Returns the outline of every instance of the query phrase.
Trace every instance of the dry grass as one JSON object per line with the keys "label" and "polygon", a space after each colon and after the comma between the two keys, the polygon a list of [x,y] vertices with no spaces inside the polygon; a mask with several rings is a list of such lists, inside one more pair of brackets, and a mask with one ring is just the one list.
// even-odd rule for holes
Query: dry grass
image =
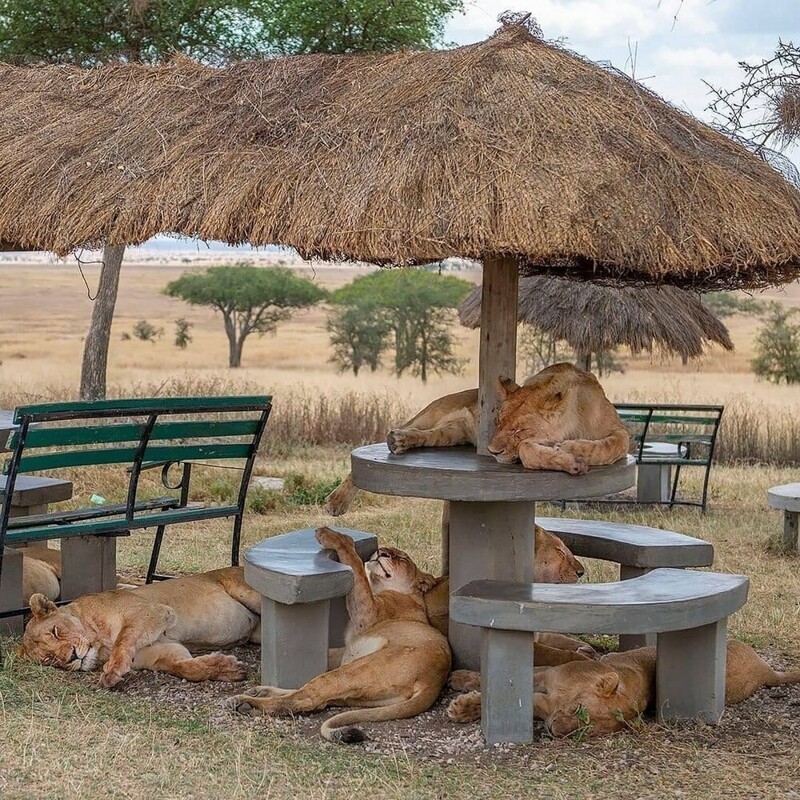
{"label": "dry grass", "polygon": [[[182,708],[158,708],[126,695],[96,691],[87,679],[15,663],[0,671],[0,792],[2,798],[142,797],[184,798],[267,797],[349,798],[368,792],[373,798],[436,798],[456,796],[584,798],[673,796],[786,798],[796,789],[798,768],[794,744],[781,739],[781,720],[763,720],[770,737],[757,754],[740,742],[731,744],[716,728],[685,742],[679,732],[652,727],[643,734],[586,742],[542,742],[525,749],[525,762],[507,761],[500,751],[488,751],[454,764],[408,758],[400,742],[395,756],[367,756],[359,749],[336,748],[291,732],[295,729],[228,719],[198,700]],[[319,506],[295,504],[300,495],[317,495],[348,470],[348,447],[319,446],[318,442],[380,439],[387,427],[441,394],[475,385],[476,339],[473,332],[461,331],[460,354],[473,359],[464,376],[433,379],[428,386],[382,373],[358,377],[336,375],[330,364],[321,308],[297,317],[274,336],[248,341],[244,367],[235,374],[225,370],[225,342],[221,324],[210,312],[193,311],[157,293],[185,267],[125,264],[109,371],[115,394],[187,394],[273,391],[276,409],[268,427],[268,446],[257,461],[257,474],[290,477],[298,496],[250,493],[260,513],[248,512],[244,528],[244,546],[276,533],[328,522]],[[800,576],[797,557],[774,555],[766,545],[782,528],[781,514],[766,507],[766,488],[797,479],[797,471],[773,467],[717,466],[712,472],[709,514],[702,516],[694,509],[568,510],[567,514],[617,519],[669,528],[712,541],[716,551],[715,568],[751,576],[750,601],[731,621],[731,633],[800,666]],[[90,303],[74,266],[0,266],[0,408],[32,400],[73,397]],[[612,399],[725,403],[731,439],[721,444],[721,455],[745,448],[764,459],[792,446],[790,423],[800,411],[798,391],[759,383],[746,371],[755,322],[735,318],[730,326],[737,353],[712,353],[698,366],[646,358],[628,359],[628,372],[602,379]],[[377,532],[383,541],[407,548],[428,571],[439,569],[439,503],[363,495],[343,524]],[[225,522],[186,525],[168,532],[161,565],[171,572],[192,572],[226,563],[230,529]],[[179,315],[195,320],[195,342],[183,353],[165,339],[155,345],[119,340],[119,334],[143,318],[168,329]],[[111,469],[75,471],[77,505],[96,492],[110,500],[123,496],[126,475]],[[148,560],[151,536],[140,533],[118,542],[122,572],[141,576]],[[232,476],[227,470],[197,470],[197,497],[222,500],[231,490]],[[329,287],[353,278],[358,268],[317,268],[317,279]],[[590,580],[614,578],[609,564],[590,562]],[[699,489],[699,473],[686,470],[690,491]],[[538,514],[558,516],[557,508],[539,504]],[[800,291],[793,286],[785,299],[797,303]]]}

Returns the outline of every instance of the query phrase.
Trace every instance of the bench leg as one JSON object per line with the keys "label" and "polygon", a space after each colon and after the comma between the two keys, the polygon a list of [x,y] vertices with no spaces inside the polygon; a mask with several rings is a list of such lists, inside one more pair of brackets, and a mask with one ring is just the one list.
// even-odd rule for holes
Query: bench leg
{"label": "bench leg", "polygon": [[[23,598],[22,565],[23,559],[22,554],[19,550],[8,548],[3,551],[2,579],[0,586],[0,612],[20,608],[26,604],[28,598]],[[21,614],[13,617],[0,618],[0,635],[17,636],[23,633],[23,618]]]}
{"label": "bench leg", "polygon": [[700,718],[711,724],[718,724],[724,709],[727,647],[727,618],[718,622],[692,629],[658,634],[656,687],[658,717],[663,720]]}
{"label": "bench leg", "polygon": [[785,552],[796,552],[798,549],[798,524],[800,520],[800,516],[799,512],[786,510],[784,514],[783,548]]}
{"label": "bench leg", "polygon": [[482,629],[481,674],[481,726],[487,745],[503,742],[526,743],[533,741],[533,680],[534,674],[533,651],[533,634],[528,632]]}
{"label": "bench leg", "polygon": [[[619,651],[625,651],[647,646],[656,646],[656,634],[621,634],[619,637]],[[620,564],[620,580],[622,581],[638,577],[645,574],[651,570],[647,568],[634,567]]]}
{"label": "bench leg", "polygon": [[62,539],[61,544],[62,567],[61,600],[72,600],[84,594],[114,589],[116,585],[116,538],[108,536],[89,536]]}
{"label": "bench leg", "polygon": [[[494,579],[533,582],[534,552],[534,520],[535,504],[531,502],[473,502],[451,501],[450,506],[450,587],[451,593],[476,579]],[[481,628],[450,622],[449,637],[454,659],[454,668],[480,669]]]}
{"label": "bench leg", "polygon": [[326,600],[310,603],[282,604],[262,596],[261,631],[261,650],[262,684],[287,689],[296,689],[328,669],[329,625],[329,611],[330,601]]}

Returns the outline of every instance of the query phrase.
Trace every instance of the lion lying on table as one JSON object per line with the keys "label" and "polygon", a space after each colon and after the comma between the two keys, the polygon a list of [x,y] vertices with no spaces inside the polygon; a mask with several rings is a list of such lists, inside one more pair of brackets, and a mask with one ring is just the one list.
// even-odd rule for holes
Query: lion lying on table
{"label": "lion lying on table", "polygon": [[212,680],[239,681],[245,678],[245,666],[233,656],[216,652],[193,657],[186,647],[213,648],[228,646],[244,641],[259,641],[261,597],[245,583],[241,567],[230,567],[133,588],[113,590],[82,596],[67,606],[58,607],[42,594],[34,594],[30,601],[33,616],[26,627],[19,649],[20,655],[38,662],[73,671],[91,671],[102,664],[101,687],[115,687],[133,668],[162,671],[190,681]]}
{"label": "lion lying on table", "polygon": [[428,710],[437,699],[450,671],[451,653],[446,637],[429,623],[422,594],[430,585],[430,576],[420,571],[405,552],[381,546],[366,564],[362,563],[349,536],[324,527],[317,530],[317,540],[324,547],[335,551],[339,561],[353,569],[354,585],[347,597],[347,607],[350,619],[340,665],[314,678],[296,691],[266,686],[259,687],[249,694],[235,695],[227,703],[236,712],[253,715],[305,713],[333,706],[354,706],[359,709],[336,714],[321,725],[321,735],[328,740],[350,744],[366,738],[359,729],[350,727],[358,723],[408,718]]}
{"label": "lion lying on table", "polygon": [[[594,736],[623,730],[655,701],[656,647],[645,647],[624,652],[608,654],[599,661],[577,662],[535,670],[534,717],[543,720],[549,732],[556,737],[563,737],[581,729]],[[725,701],[729,706],[746,700],[762,687],[800,683],[800,671],[778,673],[749,646],[735,640],[728,640],[727,648]],[[481,718],[480,673],[463,670],[452,672],[450,683],[456,690],[473,690],[454,699],[447,708],[448,717],[458,722],[472,722]]]}
{"label": "lion lying on table", "polygon": [[[503,403],[499,411],[495,433],[487,448],[500,463],[521,462],[526,468],[563,471],[575,475],[585,474],[589,466],[610,465],[628,454],[629,435],[594,375],[566,363],[550,366],[528,379],[522,387],[507,379],[500,379],[499,386]],[[478,389],[448,395],[434,401],[400,428],[390,431],[386,439],[391,453],[401,454],[413,448],[477,445]],[[345,514],[359,492],[349,475],[326,499],[326,511],[335,516]]]}

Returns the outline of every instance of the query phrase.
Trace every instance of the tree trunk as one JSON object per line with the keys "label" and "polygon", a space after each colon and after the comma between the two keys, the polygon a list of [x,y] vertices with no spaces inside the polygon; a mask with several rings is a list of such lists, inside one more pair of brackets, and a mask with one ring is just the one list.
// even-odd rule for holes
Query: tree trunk
{"label": "tree trunk", "polygon": [[584,352],[576,351],[576,366],[580,369],[589,372],[591,371],[592,354]]}
{"label": "tree trunk", "polygon": [[106,378],[109,344],[121,268],[125,250],[125,245],[107,245],[103,252],[103,264],[101,270],[97,293],[94,303],[90,325],[85,341],[81,375],[80,396],[82,400],[93,400],[106,398]]}
{"label": "tree trunk", "polygon": [[229,335],[229,368],[239,368],[241,365],[243,339],[237,339],[234,333],[234,337]]}

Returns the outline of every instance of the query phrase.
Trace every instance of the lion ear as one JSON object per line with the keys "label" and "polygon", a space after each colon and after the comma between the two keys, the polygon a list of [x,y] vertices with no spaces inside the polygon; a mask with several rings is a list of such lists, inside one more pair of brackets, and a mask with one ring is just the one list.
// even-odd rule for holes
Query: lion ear
{"label": "lion ear", "polygon": [[30,599],[30,606],[34,618],[40,618],[57,610],[57,606],[44,595],[39,593],[34,593]]}
{"label": "lion ear", "polygon": [[497,386],[500,397],[506,399],[512,394],[519,390],[519,386],[511,378],[499,377]]}
{"label": "lion ear", "polygon": [[598,678],[596,685],[597,692],[601,696],[610,696],[616,692],[619,685],[619,675],[615,672],[609,672]]}

